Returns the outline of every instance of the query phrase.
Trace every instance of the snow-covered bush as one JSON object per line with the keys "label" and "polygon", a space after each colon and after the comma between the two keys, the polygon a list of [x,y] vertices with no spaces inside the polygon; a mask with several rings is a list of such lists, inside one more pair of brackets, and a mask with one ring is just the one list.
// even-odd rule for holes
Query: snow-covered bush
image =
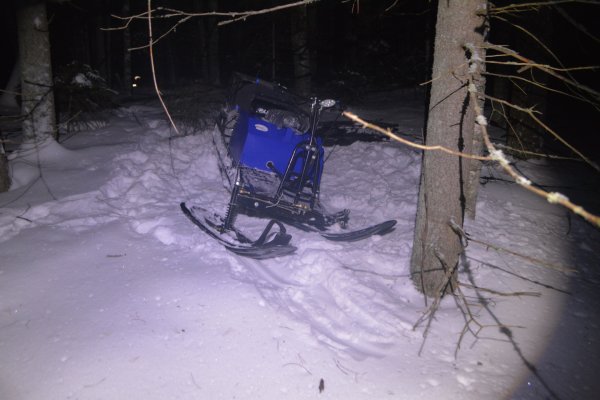
{"label": "snow-covered bush", "polygon": [[106,112],[116,106],[114,97],[117,93],[109,88],[104,78],[96,71],[92,69],[89,65],[77,62],[72,62],[64,66],[59,67],[55,76],[55,97],[57,112],[61,126],[61,130],[69,132],[97,128],[106,125],[107,118]]}

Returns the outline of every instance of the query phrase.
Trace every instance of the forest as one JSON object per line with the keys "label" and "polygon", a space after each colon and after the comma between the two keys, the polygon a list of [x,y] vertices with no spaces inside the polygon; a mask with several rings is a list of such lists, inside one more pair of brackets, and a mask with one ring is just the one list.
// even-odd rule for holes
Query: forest
{"label": "forest", "polygon": [[[154,378],[140,380],[155,389],[162,369],[138,354],[146,352],[159,359],[163,350],[172,369],[168,375],[187,386],[164,385],[147,399],[206,390],[210,397],[274,398],[275,394],[293,392],[298,399],[324,392],[330,398],[369,399],[369,393],[400,393],[398,382],[409,385],[410,399],[448,390],[462,398],[593,398],[598,385],[589,375],[597,364],[600,87],[598,85],[600,32],[596,23],[600,2],[575,0],[522,1],[424,1],[424,0],[14,0],[3,5],[0,43],[0,351],[19,365],[14,372],[0,368],[0,397],[37,398],[58,378],[44,369],[34,369],[39,385],[28,386],[26,373],[35,362],[64,366],[68,384],[55,392],[63,397],[146,393],[127,383],[127,368],[116,354],[126,352],[130,360],[145,359],[142,370]],[[232,252],[264,241],[269,228],[253,243],[240,230],[259,236],[266,222],[251,211],[229,224],[241,181],[242,161],[234,160],[236,178],[226,187],[220,155],[214,154],[216,131],[226,137],[225,117],[241,122],[227,94],[238,78],[291,94],[320,112],[310,112],[311,129],[303,133],[315,136],[321,109],[335,103],[336,119],[326,123],[331,133],[305,147],[322,146],[323,175],[307,183],[312,197],[307,207],[325,219],[338,217],[333,232],[303,229],[304,224],[267,211],[279,207],[282,193],[305,176],[289,168],[297,159],[294,150],[284,174],[269,160],[271,178],[282,180],[276,198],[266,200],[265,213],[288,241],[268,257],[261,252]],[[227,370],[200,366],[189,355],[181,365],[193,372],[174,369],[185,347],[200,359],[225,357],[227,366],[236,371],[238,387],[226,383]],[[242,373],[257,358],[255,341],[267,340],[266,362],[258,366],[261,375],[274,373],[262,386]],[[210,239],[186,220],[196,209],[222,218]],[[30,321],[53,331],[53,339],[29,330]],[[96,310],[113,309],[116,320],[103,316],[87,326]],[[81,369],[95,354],[110,354],[109,360]],[[148,342],[125,351],[131,337],[141,336]],[[13,351],[3,343],[15,343],[22,334],[29,339]],[[335,244],[322,239],[353,237],[356,241]],[[30,350],[54,339],[48,350],[38,354]],[[248,337],[244,337],[245,315],[253,315]],[[361,230],[361,226],[386,226],[385,232]],[[319,206],[343,211],[320,215]],[[116,372],[107,377],[101,371],[113,365]],[[214,346],[208,351],[199,343],[207,339]],[[242,348],[239,367],[233,349]],[[89,337],[101,337],[98,349]]]}

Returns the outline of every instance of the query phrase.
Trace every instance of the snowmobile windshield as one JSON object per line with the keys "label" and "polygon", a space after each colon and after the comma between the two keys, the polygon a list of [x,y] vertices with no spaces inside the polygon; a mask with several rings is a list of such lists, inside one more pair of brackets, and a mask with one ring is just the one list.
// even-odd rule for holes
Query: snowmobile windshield
{"label": "snowmobile windshield", "polygon": [[229,101],[231,106],[239,109],[250,114],[259,115],[264,119],[280,127],[285,126],[301,132],[307,131],[309,127],[309,100],[291,93],[284,87],[274,83],[257,79],[239,73],[234,76],[234,81]]}
{"label": "snowmobile windshield", "polygon": [[309,128],[309,116],[301,112],[287,108],[283,108],[281,104],[275,104],[259,99],[254,100],[250,109],[250,113],[260,117],[264,120],[273,124],[280,128],[284,127],[292,129],[300,133],[306,132]]}

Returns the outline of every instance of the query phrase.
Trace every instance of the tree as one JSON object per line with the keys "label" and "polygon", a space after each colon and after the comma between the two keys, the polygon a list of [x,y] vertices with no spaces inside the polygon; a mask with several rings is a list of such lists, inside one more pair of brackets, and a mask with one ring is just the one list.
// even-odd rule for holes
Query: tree
{"label": "tree", "polygon": [[[416,287],[428,296],[434,297],[441,294],[453,292],[456,282],[456,269],[462,249],[461,238],[457,228],[462,228],[467,202],[474,203],[474,198],[467,199],[467,193],[471,192],[471,185],[478,181],[471,176],[471,160],[443,152],[425,151],[423,155],[416,224],[411,263],[411,275]],[[473,57],[465,51],[465,46],[472,43],[471,50],[483,42],[483,31],[484,19],[480,14],[486,7],[486,0],[474,0],[452,1],[439,1],[438,5],[431,89],[425,143],[430,146],[439,145],[458,152],[473,153],[475,117],[473,110],[469,105],[468,80],[468,57]]]}
{"label": "tree", "polygon": [[11,108],[17,108],[20,106],[17,102],[17,93],[19,89],[20,73],[20,66],[18,60],[14,64],[11,74],[7,83],[5,87],[5,90],[0,93],[0,106]]}
{"label": "tree", "polygon": [[298,94],[306,96],[310,94],[311,86],[311,65],[310,54],[308,46],[308,19],[307,6],[303,5],[292,10],[291,19],[291,40],[293,56],[294,78],[295,90]]}
{"label": "tree", "polygon": [[[16,99],[16,93],[18,89],[19,71],[19,66],[17,61],[14,66],[5,91],[0,94],[0,106],[6,107],[10,109],[18,109],[18,105]],[[8,163],[4,148],[4,143],[0,139],[0,192],[8,191],[10,187],[10,180],[8,167]]]}
{"label": "tree", "polygon": [[[520,151],[525,151],[537,153],[542,153],[544,145],[544,130],[525,113],[514,108],[508,108],[507,113],[507,119],[509,123],[506,130],[507,145],[518,151],[513,151],[513,155],[524,158],[531,157],[531,155]],[[548,7],[543,7],[536,11],[536,16],[526,21],[529,30],[536,33],[534,37],[517,29],[513,29],[513,39],[510,44],[512,49],[520,53],[525,53],[530,58],[544,64],[551,64],[553,60],[548,58],[545,48],[536,41],[535,36],[547,43],[551,43],[550,39],[552,35],[552,13]],[[548,98],[550,93],[546,88],[548,84],[548,75],[536,69],[522,70],[521,75],[531,81],[509,82],[509,99],[512,104],[525,108],[535,104],[535,110],[545,116],[548,109]]]}
{"label": "tree", "polygon": [[[208,78],[210,84],[219,85],[221,80],[220,75],[219,39],[218,26],[218,19],[215,17],[210,17],[207,22],[208,38],[208,49],[207,53],[208,59]],[[209,0],[208,5],[209,10],[215,12],[218,10],[218,0]]]}
{"label": "tree", "polygon": [[0,143],[0,193],[3,192],[8,191],[10,187],[10,178],[8,172],[8,163],[4,148],[2,143]]}
{"label": "tree", "polygon": [[[131,53],[130,49],[131,45],[131,32],[129,27],[126,27],[123,31],[123,75],[122,90],[130,96],[132,92],[132,84],[131,61]],[[121,11],[123,15],[129,15],[130,11],[130,0],[124,0],[122,6]]]}
{"label": "tree", "polygon": [[51,63],[49,33],[46,12],[46,3],[42,0],[23,0],[18,2],[17,17],[21,72],[22,102],[21,113],[23,117],[22,130],[26,141],[49,137],[57,137],[52,68]]}

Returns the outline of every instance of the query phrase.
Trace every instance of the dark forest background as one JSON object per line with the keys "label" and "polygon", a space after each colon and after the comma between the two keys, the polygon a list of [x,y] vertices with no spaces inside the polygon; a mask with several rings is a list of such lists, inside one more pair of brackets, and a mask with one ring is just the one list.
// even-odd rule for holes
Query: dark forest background
{"label": "dark forest background", "polygon": [[[311,61],[312,88],[315,93],[327,93],[351,101],[359,99],[369,91],[414,87],[431,79],[431,59],[435,20],[436,2],[423,0],[385,0],[355,1],[323,0],[307,6],[307,38]],[[226,85],[232,73],[238,71],[293,87],[294,75],[291,27],[294,9],[256,16],[216,28],[216,18],[193,18],[181,25],[158,43],[155,48],[159,84],[164,88],[173,88],[208,81],[209,73],[206,62],[210,36],[218,28],[218,81],[209,82]],[[100,28],[115,28],[123,23],[110,15],[124,15],[123,0],[73,0],[47,3],[54,75],[59,75],[75,63],[88,65],[99,73],[110,87],[122,93],[130,91],[131,83],[124,75],[124,43],[122,30],[105,31]],[[491,19],[490,42],[509,46],[520,53],[543,63],[558,64],[545,49],[515,24],[537,36],[568,67],[586,65],[600,65],[600,53],[598,49],[598,5],[574,3],[554,7],[544,7]],[[530,104],[539,104],[549,122],[577,144],[598,143],[598,112],[593,106],[570,100],[566,97],[529,88],[526,101]],[[208,11],[214,7],[223,12],[240,10],[269,8],[287,2],[274,0],[257,0],[249,1],[155,0],[153,7],[166,7],[193,12]],[[4,2],[0,24],[3,38],[1,42],[0,86],[5,86],[17,55],[15,3]],[[139,77],[139,89],[151,84],[148,50],[142,49],[131,52],[131,75]],[[487,91],[509,99],[523,88],[488,76]],[[147,23],[143,20],[136,20],[130,25],[131,47],[147,44]],[[572,73],[580,81],[598,90],[597,70]],[[156,38],[173,26],[175,19],[156,19],[153,24]],[[147,5],[146,0],[129,0],[130,15],[145,12]],[[506,68],[488,64],[488,70],[503,73]],[[513,3],[497,1],[496,6]]]}
{"label": "dark forest background", "polygon": [[[422,1],[405,1],[401,11],[386,10],[392,3],[388,1],[361,2],[358,10],[349,2],[325,0],[308,6],[308,41],[314,64],[313,82],[317,85],[330,84],[334,81],[354,86],[357,90],[368,85],[410,86],[427,79],[430,49],[428,44],[432,36],[433,4]],[[123,31],[100,31],[100,29],[119,26],[123,23],[110,15],[123,15],[123,2],[115,0],[74,0],[68,2],[48,3],[48,17],[50,21],[53,66],[56,73],[73,61],[87,64],[102,74],[114,89],[123,86]],[[219,57],[222,83],[226,83],[234,70],[289,84],[293,79],[293,64],[291,48],[291,9],[252,17],[244,21],[219,27]],[[207,18],[194,18],[180,26],[155,46],[159,83],[168,86],[183,85],[206,78],[202,60],[207,50],[207,38],[211,33]],[[2,52],[8,61],[17,56],[16,23],[14,17],[14,6],[9,3],[2,14],[3,46]],[[223,12],[239,10],[268,8],[284,2],[272,1],[220,1],[217,8]],[[206,1],[153,1],[155,7],[168,7],[193,12],[208,11]],[[132,51],[132,74],[142,76],[147,84],[150,71],[146,49]],[[147,24],[141,19],[131,24],[131,46],[141,46],[147,43]],[[155,38],[159,36],[174,24],[174,19],[154,21]],[[147,1],[131,0],[131,15],[146,11]],[[12,67],[11,62],[3,62],[1,75],[4,84]]]}

